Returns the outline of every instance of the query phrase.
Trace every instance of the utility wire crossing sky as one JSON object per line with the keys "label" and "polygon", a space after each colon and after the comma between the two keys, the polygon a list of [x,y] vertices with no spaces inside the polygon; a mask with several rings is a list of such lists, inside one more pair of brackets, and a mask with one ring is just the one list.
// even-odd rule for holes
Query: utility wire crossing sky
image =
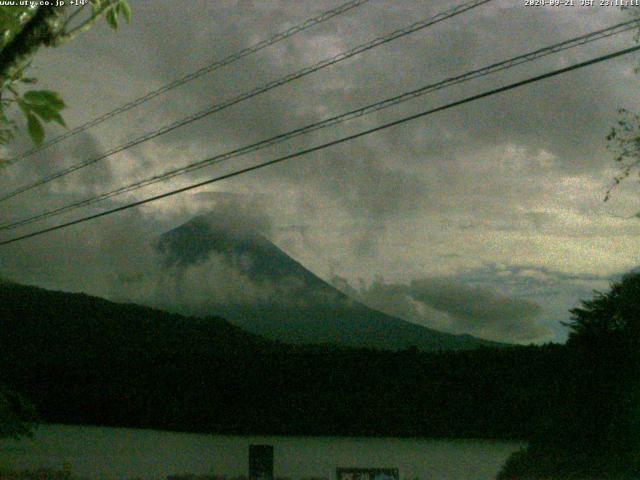
{"label": "utility wire crossing sky", "polygon": [[325,12],[285,31],[279,33],[269,38],[212,63],[173,81],[138,98],[51,139],[38,146],[28,150],[6,162],[6,166],[10,165],[85,131],[129,110],[143,104],[160,95],[168,92],[200,77],[213,72],[218,69],[236,62],[249,55],[282,41],[341,14],[345,13],[370,1],[371,0],[352,0]]}
{"label": "utility wire crossing sky", "polygon": [[57,179],[148,141],[154,139],[213,114],[304,77],[378,47],[431,26],[489,2],[493,0],[472,0],[472,1],[450,9],[446,11],[385,35],[309,66],[241,94],[220,104],[215,104],[201,111],[176,121],[159,129],[147,133],[122,145],[113,148],[102,154],[75,165],[69,167],[30,184],[0,196],[0,202],[10,199],[19,194]]}
{"label": "utility wire crossing sky", "polygon": [[288,160],[306,155],[392,127],[435,113],[483,98],[527,85],[539,81],[638,51],[640,46],[636,46],[553,71],[499,88],[488,91],[439,107],[429,110],[352,135],[347,136],[333,141],[249,167],[201,182],[125,205],[93,215],[87,216],[82,218],[0,242],[0,246],[31,238],[88,221],[119,212],[204,186],[244,174]]}
{"label": "utility wire crossing sky", "polygon": [[[441,89],[517,66],[523,63],[533,61],[555,53],[626,32],[638,27],[640,19],[625,22],[540,49],[435,83],[366,106],[295,130],[278,135],[254,144],[237,149],[166,172],[96,196],[20,220],[0,224],[0,231],[12,229],[96,203],[144,187],[171,179],[177,176],[232,159],[319,129],[331,126],[378,111]],[[58,176],[48,177],[16,192],[23,192],[52,180]]]}

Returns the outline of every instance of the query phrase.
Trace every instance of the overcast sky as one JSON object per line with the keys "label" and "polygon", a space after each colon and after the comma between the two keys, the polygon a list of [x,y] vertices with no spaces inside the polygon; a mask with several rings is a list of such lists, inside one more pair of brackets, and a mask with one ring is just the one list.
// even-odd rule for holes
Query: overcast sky
{"label": "overcast sky", "polygon": [[[108,278],[135,271],[145,260],[155,236],[201,212],[233,204],[239,222],[254,221],[278,246],[315,273],[374,307],[441,330],[525,343],[564,340],[567,311],[594,289],[606,289],[610,280],[638,265],[640,221],[622,219],[640,210],[640,187],[634,179],[621,187],[606,205],[602,200],[616,167],[604,140],[621,107],[640,110],[639,79],[633,71],[640,59],[631,55],[461,106],[323,151],[114,216],[0,248],[0,274],[16,280],[61,289],[111,296]],[[629,14],[612,7],[526,7],[523,0],[497,0],[240,104],[5,203],[0,214],[5,221],[99,193],[167,169],[230,150],[369,103],[624,20]],[[34,60],[33,72],[42,87],[60,92],[68,106],[63,116],[71,128],[183,75],[342,3],[335,0],[223,0],[217,1],[131,0],[133,23],[114,33],[101,23],[79,39],[60,48],[41,51]],[[187,84],[4,171],[0,186],[6,191],[118,145],[141,134],[366,41],[452,7],[454,3],[419,0],[375,0],[226,68]],[[148,188],[38,225],[48,225],[249,165],[489,89],[634,44],[632,32],[414,100],[352,122]],[[29,145],[23,138],[14,147],[17,152]],[[48,134],[63,132],[49,126]]]}

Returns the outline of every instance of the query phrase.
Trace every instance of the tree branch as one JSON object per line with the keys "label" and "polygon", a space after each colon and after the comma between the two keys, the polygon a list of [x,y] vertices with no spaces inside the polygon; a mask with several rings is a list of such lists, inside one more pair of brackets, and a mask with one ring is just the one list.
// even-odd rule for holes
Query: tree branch
{"label": "tree branch", "polygon": [[55,42],[55,37],[57,33],[52,27],[62,11],[61,7],[41,6],[34,16],[27,22],[23,28],[0,52],[0,81],[3,85],[22,65],[29,58],[43,45],[51,45]]}
{"label": "tree branch", "polygon": [[71,14],[67,18],[63,26],[63,31],[66,31],[67,27],[68,27],[70,22],[79,14],[84,10],[87,5],[85,4],[78,8]]}
{"label": "tree branch", "polygon": [[[57,43],[60,44],[68,41],[73,39],[80,34],[86,31],[96,22],[98,18],[110,8],[111,8],[117,4],[119,0],[112,0],[103,6],[99,9],[93,12],[91,16],[86,20],[68,32],[66,32],[58,36]],[[67,21],[65,25],[68,23]]]}

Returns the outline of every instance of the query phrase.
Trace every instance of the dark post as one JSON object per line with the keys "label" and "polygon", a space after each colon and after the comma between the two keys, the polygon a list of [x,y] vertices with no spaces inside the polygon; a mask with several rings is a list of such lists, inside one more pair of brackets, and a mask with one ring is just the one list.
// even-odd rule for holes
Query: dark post
{"label": "dark post", "polygon": [[249,445],[249,480],[273,480],[274,448],[272,445]]}

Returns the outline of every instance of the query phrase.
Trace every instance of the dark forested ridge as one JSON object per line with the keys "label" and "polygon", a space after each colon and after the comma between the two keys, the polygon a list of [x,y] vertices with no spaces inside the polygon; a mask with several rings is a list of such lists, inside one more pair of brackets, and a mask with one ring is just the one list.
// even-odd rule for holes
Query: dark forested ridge
{"label": "dark forested ridge", "polygon": [[185,317],[134,305],[118,304],[85,295],[56,292],[4,282],[0,287],[0,382],[28,397],[35,405],[43,421],[52,422],[154,428],[204,432],[336,435],[375,435],[506,438],[526,438],[536,429],[539,414],[553,407],[568,373],[563,370],[563,350],[560,346],[504,348],[426,354],[415,349],[396,352],[316,346],[289,346],[268,341],[243,331],[218,318]]}

